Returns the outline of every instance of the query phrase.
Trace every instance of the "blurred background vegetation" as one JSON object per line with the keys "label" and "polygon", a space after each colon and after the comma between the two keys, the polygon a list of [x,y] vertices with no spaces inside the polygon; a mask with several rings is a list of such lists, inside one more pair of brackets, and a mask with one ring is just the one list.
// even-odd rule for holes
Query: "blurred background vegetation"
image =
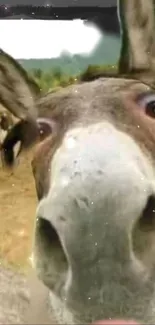
{"label": "blurred background vegetation", "polygon": [[33,76],[43,91],[50,91],[58,87],[64,87],[77,81],[82,74],[91,75],[94,71],[99,72],[100,70],[115,69],[116,67],[116,62],[118,61],[120,50],[120,38],[104,34],[95,48],[91,53],[87,54],[77,54],[73,55],[67,51],[63,51],[60,56],[56,58],[42,59],[22,59],[18,60],[21,65]]}
{"label": "blurred background vegetation", "polygon": [[79,74],[72,75],[66,74],[60,69],[62,68],[54,68],[52,69],[47,72],[40,69],[31,69],[29,72],[30,74],[35,80],[43,92],[49,92],[58,90],[61,87],[66,87],[70,85],[79,81],[79,80],[84,78],[86,80],[94,76],[104,72],[113,72],[117,70],[117,65],[89,65],[86,69]]}

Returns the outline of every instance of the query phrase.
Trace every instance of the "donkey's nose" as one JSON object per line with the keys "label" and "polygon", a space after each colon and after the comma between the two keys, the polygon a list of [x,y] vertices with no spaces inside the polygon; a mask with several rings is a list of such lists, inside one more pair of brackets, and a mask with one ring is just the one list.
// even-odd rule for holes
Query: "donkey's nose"
{"label": "donkey's nose", "polygon": [[[88,313],[88,319],[94,319],[94,315],[114,318],[119,315],[120,305],[117,296],[119,291],[120,296],[126,296],[128,291],[133,293],[127,299],[129,300],[141,290],[141,279],[145,279],[145,259],[148,255],[144,247],[153,247],[145,232],[141,231],[146,217],[154,204],[154,198],[153,172],[150,164],[138,144],[126,134],[119,131],[108,123],[102,123],[85,128],[71,130],[54,156],[51,166],[51,174],[49,190],[47,196],[40,202],[37,213],[38,219],[38,224],[36,232],[36,244],[39,248],[39,264],[48,265],[48,276],[45,280],[45,273],[42,273],[42,278],[49,287],[53,288],[57,277],[57,286],[64,284],[64,294],[70,307],[80,309],[83,314]],[[138,279],[137,287],[132,283],[134,278]],[[141,244],[137,243],[137,238],[141,238]],[[152,250],[152,258],[154,253]]]}
{"label": "donkey's nose", "polygon": [[[48,195],[42,204],[40,205],[44,207],[44,217],[49,220],[57,224],[59,219],[57,215],[63,215],[64,218],[74,218],[74,215],[82,212],[80,219],[89,214],[88,220],[91,220],[91,213],[94,220],[94,211],[100,206],[101,210],[99,214],[103,214],[101,222],[110,222],[111,217],[117,220],[118,214],[122,215],[120,222],[122,226],[130,224],[135,221],[136,216],[140,215],[146,204],[149,197],[154,195],[155,191],[153,181],[154,177],[152,167],[138,144],[128,135],[119,131],[114,127],[108,123],[101,123],[96,125],[92,125],[86,128],[76,129],[71,130],[66,136],[61,146],[54,156],[51,166],[51,177]],[[126,214],[130,215],[127,218]]]}
{"label": "donkey's nose", "polygon": [[76,234],[76,230],[82,231],[84,224],[86,228],[85,234],[90,235],[86,232],[93,232],[97,241],[97,234],[102,225],[110,224],[112,228],[115,226],[121,229],[131,229],[146,207],[150,197],[153,197],[155,192],[153,180],[154,178],[152,167],[138,144],[128,135],[119,131],[113,126],[108,123],[101,123],[96,125],[92,125],[85,128],[71,130],[66,136],[60,148],[55,154],[51,164],[51,177],[48,195],[40,204],[38,208],[38,212],[43,218],[47,220],[66,237],[62,224],[61,219],[66,220],[67,227],[64,228],[72,227]]}

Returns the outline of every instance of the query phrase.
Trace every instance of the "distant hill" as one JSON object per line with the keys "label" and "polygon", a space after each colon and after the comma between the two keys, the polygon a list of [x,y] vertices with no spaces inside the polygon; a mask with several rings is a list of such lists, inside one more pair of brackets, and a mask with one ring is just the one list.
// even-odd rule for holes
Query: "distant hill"
{"label": "distant hill", "polygon": [[116,64],[119,56],[120,46],[120,38],[116,37],[111,37],[105,34],[98,44],[94,51],[88,55],[78,55],[80,54],[72,55],[67,52],[63,52],[58,58],[44,59],[20,59],[19,61],[23,66],[27,70],[40,69],[46,72],[59,68],[62,72],[68,75],[73,75],[81,73],[84,70],[90,65],[109,65]]}

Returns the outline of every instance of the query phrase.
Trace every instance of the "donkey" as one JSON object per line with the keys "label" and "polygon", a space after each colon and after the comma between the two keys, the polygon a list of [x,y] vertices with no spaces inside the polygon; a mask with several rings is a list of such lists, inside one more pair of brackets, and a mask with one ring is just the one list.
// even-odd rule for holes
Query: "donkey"
{"label": "donkey", "polygon": [[[17,116],[20,120],[9,132],[2,145],[2,157],[7,166],[12,166],[16,160],[13,148],[18,140],[22,143],[20,152],[39,141],[35,148],[32,166],[38,200],[33,243],[33,266],[38,277],[48,290],[47,313],[54,316],[58,324],[80,324],[89,323],[102,319],[133,319],[141,323],[154,324],[155,320],[155,119],[155,44],[154,31],[155,25],[153,0],[120,0],[117,6],[122,38],[122,43],[117,75],[103,76],[92,81],[78,83],[55,93],[35,96],[29,83],[12,61],[6,59],[3,51],[3,63],[0,59],[0,98],[11,113]],[[39,135],[41,130],[44,134],[42,139]]]}

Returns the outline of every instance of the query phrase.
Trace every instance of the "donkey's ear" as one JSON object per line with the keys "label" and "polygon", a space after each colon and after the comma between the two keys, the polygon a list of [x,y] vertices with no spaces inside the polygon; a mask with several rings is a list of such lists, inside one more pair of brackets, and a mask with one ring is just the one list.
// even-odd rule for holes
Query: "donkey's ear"
{"label": "donkey's ear", "polygon": [[154,0],[118,0],[118,16],[120,20],[120,24],[122,40],[122,45],[120,54],[119,65],[119,72],[122,74],[134,74],[149,75],[154,74],[152,70],[155,70],[153,66],[153,60],[152,60],[155,42],[155,38],[154,9]]}
{"label": "donkey's ear", "polygon": [[[1,154],[2,165],[4,166],[11,167],[13,166],[15,162],[17,157],[24,149],[28,149],[29,148],[36,142],[40,135],[40,131],[38,126],[37,123],[36,123],[31,120],[21,120],[10,129],[7,134],[0,148]],[[19,149],[15,156],[15,151],[16,146],[19,142],[20,144]]]}
{"label": "donkey's ear", "polygon": [[35,107],[34,101],[35,97],[39,94],[40,90],[34,80],[29,77],[26,71],[22,68],[20,64],[9,55],[0,49],[0,101],[6,109],[7,109],[14,115],[20,119],[25,119],[29,116],[36,118],[37,116],[37,111]]}
{"label": "donkey's ear", "polygon": [[[50,119],[40,117],[42,118],[38,118],[36,121],[30,120],[22,120],[20,121],[11,128],[8,132],[2,144],[0,149],[1,153],[1,158],[3,166],[5,166],[12,167],[14,164],[17,158],[23,150],[28,149],[35,144],[35,142],[39,141],[43,141],[44,139],[50,135],[56,135],[58,130],[56,122]],[[18,151],[15,155],[15,151],[16,145],[20,142],[20,146]]]}

